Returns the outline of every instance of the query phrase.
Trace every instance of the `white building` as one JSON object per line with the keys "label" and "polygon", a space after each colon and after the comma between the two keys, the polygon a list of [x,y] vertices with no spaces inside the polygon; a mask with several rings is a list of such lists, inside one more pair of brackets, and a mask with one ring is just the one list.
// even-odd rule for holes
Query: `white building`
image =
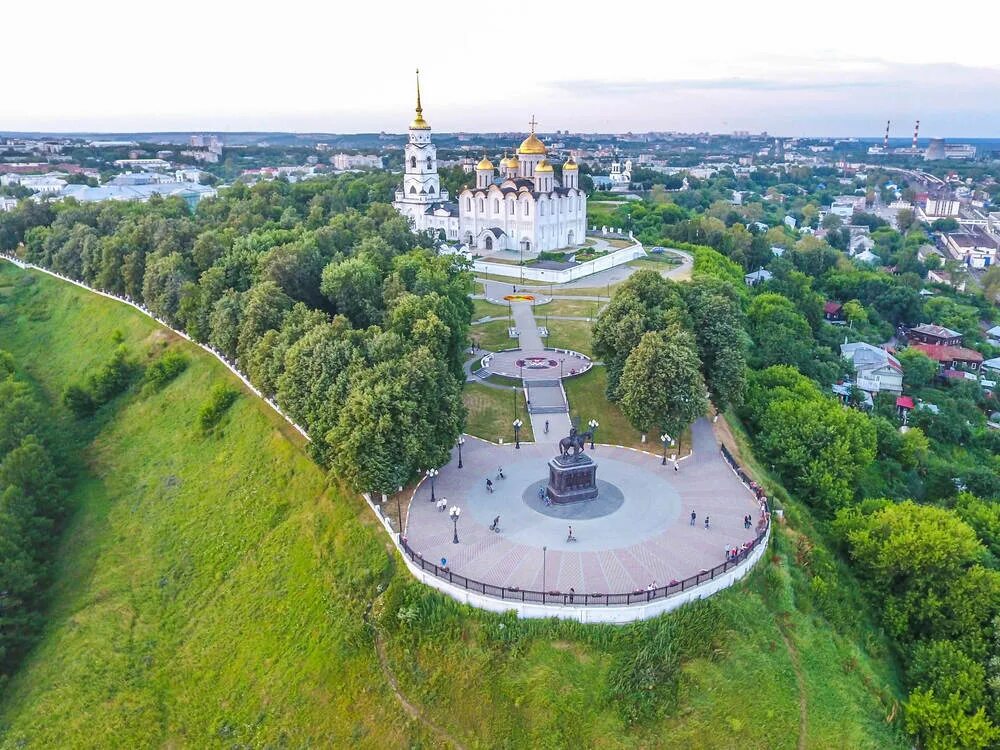
{"label": "white building", "polygon": [[632,160],[627,160],[623,163],[618,161],[612,161],[609,178],[614,186],[623,186],[627,187],[631,182],[632,164]]}
{"label": "white building", "polygon": [[383,165],[382,157],[377,155],[337,153],[330,160],[336,170],[343,171],[361,169],[381,169]]}
{"label": "white building", "polygon": [[0,176],[0,185],[17,185],[43,195],[58,194],[67,184],[63,173],[50,173],[42,175],[25,175],[13,173]]}
{"label": "white building", "polygon": [[942,199],[928,198],[924,211],[928,217],[955,217],[960,215],[960,205],[959,201],[952,199]]}
{"label": "white building", "polygon": [[561,183],[555,180],[554,168],[547,158],[547,148],[535,134],[533,119],[530,134],[519,146],[514,156],[505,156],[500,163],[499,178],[492,162],[484,156],[475,167],[475,187],[464,187],[455,203],[449,202],[448,192],[441,189],[437,168],[436,149],[431,141],[430,127],[422,114],[418,79],[416,115],[409,128],[409,139],[404,152],[405,165],[402,188],[396,192],[395,208],[410,218],[417,231],[431,230],[481,251],[518,251],[531,254],[583,244],[586,230],[586,196],[578,185],[579,169],[572,159],[563,164]]}
{"label": "white building", "polygon": [[18,203],[18,199],[4,196],[0,196],[0,212],[5,212],[14,210]]}
{"label": "white building", "polygon": [[883,349],[863,342],[841,344],[841,356],[852,363],[855,373],[855,382],[859,388],[870,393],[885,391],[902,393],[903,371],[898,360]]}

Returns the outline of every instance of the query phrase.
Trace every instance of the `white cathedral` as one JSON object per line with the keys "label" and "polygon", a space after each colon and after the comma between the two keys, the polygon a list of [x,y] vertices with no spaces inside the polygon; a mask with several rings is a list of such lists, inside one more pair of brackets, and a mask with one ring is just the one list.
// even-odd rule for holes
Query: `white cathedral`
{"label": "white cathedral", "polygon": [[448,240],[461,242],[476,252],[507,250],[533,255],[540,252],[578,246],[584,243],[586,227],[586,195],[579,187],[579,167],[571,158],[562,165],[562,182],[555,181],[553,165],[548,162],[546,145],[534,134],[534,118],[529,136],[521,142],[514,155],[501,159],[498,176],[492,162],[485,157],[475,166],[475,187],[464,186],[454,202],[449,201],[448,192],[441,190],[436,161],[436,149],[430,139],[430,125],[423,119],[418,76],[417,85],[416,116],[409,126],[409,140],[405,148],[405,165],[402,189],[397,191],[393,205],[402,214],[410,218],[415,230],[432,230]]}

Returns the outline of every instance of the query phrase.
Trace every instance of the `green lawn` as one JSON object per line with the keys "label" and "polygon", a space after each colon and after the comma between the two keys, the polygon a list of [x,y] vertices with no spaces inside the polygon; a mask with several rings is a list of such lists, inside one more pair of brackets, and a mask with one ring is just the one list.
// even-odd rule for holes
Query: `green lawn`
{"label": "green lawn", "polygon": [[[545,342],[547,347],[568,349],[579,352],[588,356],[592,356],[592,346],[591,323],[583,321],[549,320],[549,335]],[[544,325],[544,317],[541,324]]]}
{"label": "green lawn", "polygon": [[495,304],[482,299],[472,299],[474,307],[473,320],[477,320],[486,317],[493,317],[502,316],[506,317],[508,314],[508,306]]}
{"label": "green lawn", "polygon": [[582,375],[566,379],[564,383],[570,407],[571,418],[578,419],[581,425],[585,425],[592,419],[596,419],[600,424],[596,437],[599,442],[639,448],[654,453],[659,452],[660,446],[656,436],[647,436],[647,443],[641,442],[641,434],[630,425],[617,406],[607,401],[605,393],[607,379],[605,367],[593,367],[590,371]]}
{"label": "green lawn", "polygon": [[534,311],[537,320],[542,324],[546,315],[553,316],[576,316],[595,317],[605,303],[596,301],[582,300],[569,300],[554,298],[551,302],[535,306]]}
{"label": "green lawn", "polygon": [[[863,601],[843,611],[862,625],[831,625],[805,578],[802,554],[825,543],[807,525],[779,534],[764,563],[738,586],[670,615],[622,628],[514,618],[471,610],[417,582],[405,572],[367,506],[308,459],[301,438],[259,401],[244,392],[211,437],[203,437],[195,425],[197,411],[214,383],[239,384],[219,362],[124,306],[0,261],[0,287],[15,289],[0,298],[0,341],[51,401],[85,461],[85,471],[71,489],[72,514],[62,535],[43,638],[0,695],[0,748],[439,748],[448,743],[402,709],[378,660],[367,612],[383,637],[386,660],[406,700],[466,748],[728,748],[754,750],[814,747],[901,749],[910,746],[886,719],[900,695],[893,664],[864,616]],[[173,346],[190,356],[189,368],[159,393],[129,392],[102,409],[95,419],[79,425],[62,413],[57,394],[108,355],[118,334],[138,357]],[[500,431],[513,415],[513,397],[478,384],[466,387],[470,433]],[[617,426],[601,399],[601,370],[567,382],[571,402],[596,404],[604,441]],[[802,745],[797,742],[801,710],[807,715]]]}
{"label": "green lawn", "polygon": [[518,386],[516,400],[513,387],[508,387],[503,390],[478,383],[467,383],[463,390],[463,400],[468,411],[466,432],[473,435],[498,443],[502,437],[504,442],[511,442],[514,438],[512,423],[515,418],[521,419],[524,425],[521,431],[521,438],[529,442],[534,439],[524,399],[524,390]]}
{"label": "green lawn", "polygon": [[509,337],[507,319],[492,321],[488,323],[473,325],[470,330],[470,338],[478,341],[480,347],[489,351],[497,351],[517,347],[518,339]]}

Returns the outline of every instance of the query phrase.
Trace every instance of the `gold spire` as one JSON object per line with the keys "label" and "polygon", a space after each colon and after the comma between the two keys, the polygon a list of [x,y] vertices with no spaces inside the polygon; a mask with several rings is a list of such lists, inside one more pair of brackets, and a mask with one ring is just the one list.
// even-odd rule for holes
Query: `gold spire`
{"label": "gold spire", "polygon": [[423,118],[421,102],[419,78],[419,67],[416,70],[416,116],[409,126],[409,130],[430,130],[430,124]]}

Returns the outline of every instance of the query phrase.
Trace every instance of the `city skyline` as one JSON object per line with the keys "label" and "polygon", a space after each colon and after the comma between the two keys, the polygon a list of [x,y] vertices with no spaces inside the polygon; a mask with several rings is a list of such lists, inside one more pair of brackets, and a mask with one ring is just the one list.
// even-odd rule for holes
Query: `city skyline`
{"label": "city skyline", "polygon": [[[46,27],[46,47],[63,51],[53,56],[33,55],[40,41],[30,33],[10,36],[11,59],[34,59],[31,76],[11,76],[0,104],[0,128],[9,131],[180,131],[403,132],[413,109],[413,68],[422,69],[425,114],[436,132],[524,132],[533,112],[543,132],[745,131],[808,136],[881,136],[888,118],[894,137],[908,137],[919,118],[923,137],[1000,137],[1000,73],[988,33],[1000,19],[1000,10],[984,5],[980,23],[963,30],[962,45],[932,44],[924,17],[847,1],[835,16],[809,15],[790,2],[771,3],[767,12],[736,7],[708,25],[700,9],[651,7],[624,17],[618,30],[578,4],[552,2],[534,19],[499,20],[490,11],[447,2],[436,5],[431,15],[398,3],[385,9],[312,7],[290,0],[276,15],[273,6],[258,2],[241,5],[238,17],[229,9],[181,1],[177,12],[163,18],[116,0],[79,4],[58,4]],[[29,28],[33,22],[25,5],[7,9],[11,28]],[[80,38],[80,29],[93,29],[100,10],[100,40]],[[67,71],[83,69],[86,85],[78,85]]]}

